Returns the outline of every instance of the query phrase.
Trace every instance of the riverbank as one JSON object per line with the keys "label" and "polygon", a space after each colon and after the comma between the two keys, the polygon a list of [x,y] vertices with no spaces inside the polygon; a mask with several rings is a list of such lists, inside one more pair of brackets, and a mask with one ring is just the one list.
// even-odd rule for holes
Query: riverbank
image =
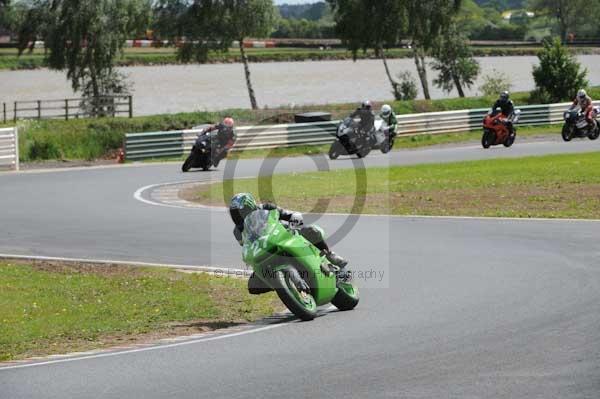
{"label": "riverbank", "polygon": [[[252,63],[277,62],[327,61],[346,60],[353,60],[352,52],[343,49],[271,48],[257,49],[247,49],[248,60]],[[176,65],[183,64],[177,57],[176,48],[127,48],[117,61],[117,65],[122,67],[137,66]],[[0,49],[0,70],[27,70],[45,68],[44,53],[42,49],[37,49],[32,53],[25,53],[19,57],[16,49]],[[538,54],[540,47],[526,47],[509,48],[501,47],[472,47],[474,57],[534,56]],[[227,53],[210,53],[206,64],[241,63],[241,56],[238,49],[232,49]],[[410,49],[391,49],[386,51],[386,57],[390,59],[397,59],[412,58],[412,53]],[[594,47],[573,47],[569,49],[573,55],[600,55],[600,48]],[[356,59],[361,60],[378,58],[373,51],[358,52]]]}

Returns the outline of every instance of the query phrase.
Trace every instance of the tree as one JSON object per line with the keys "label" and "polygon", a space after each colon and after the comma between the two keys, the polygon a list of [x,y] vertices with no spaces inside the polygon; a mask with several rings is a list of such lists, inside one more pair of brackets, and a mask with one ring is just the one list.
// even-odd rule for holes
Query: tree
{"label": "tree", "polygon": [[[154,13],[164,11],[167,5],[176,8],[182,3],[187,7],[184,13],[178,17],[177,26],[181,27],[181,33],[186,39],[180,48],[179,57],[186,62],[194,60],[203,63],[207,61],[209,51],[215,51],[226,52],[234,40],[238,40],[249,94],[252,108],[256,109],[258,107],[251,81],[247,55],[243,46],[243,39],[249,36],[267,37],[275,24],[275,11],[272,0],[193,0],[190,5],[187,0],[163,0],[158,6]],[[173,34],[173,32],[160,32],[164,34]]]}
{"label": "tree", "polygon": [[405,0],[380,0],[376,1],[366,0],[328,0],[333,11],[336,25],[336,31],[356,59],[358,51],[366,52],[368,48],[373,48],[382,60],[387,75],[396,97],[401,96],[398,85],[391,73],[385,57],[385,48],[399,43],[404,32],[405,22]]}
{"label": "tree", "polygon": [[458,11],[461,4],[461,0],[405,0],[406,10],[408,25],[407,33],[412,45],[413,57],[419,78],[422,86],[424,97],[430,99],[429,87],[428,83],[425,57],[439,38],[440,34],[445,31],[452,22],[452,18]]}
{"label": "tree", "polygon": [[432,64],[433,69],[439,72],[438,78],[434,80],[434,84],[449,93],[455,87],[460,97],[465,97],[463,86],[470,88],[473,84],[479,73],[480,69],[479,63],[474,59],[470,47],[468,46],[466,37],[460,33],[456,25],[452,25],[449,29],[434,46],[433,53],[435,60]]}
{"label": "tree", "polygon": [[590,1],[582,0],[530,0],[529,5],[532,9],[545,12],[551,16],[556,18],[558,24],[561,40],[566,42],[571,29],[575,28],[578,19],[585,16],[585,10],[589,10],[595,8],[588,4]]}
{"label": "tree", "polygon": [[148,15],[149,3],[143,0],[39,0],[27,11],[32,18],[25,18],[20,30],[19,47],[21,52],[27,48],[28,42],[33,42],[39,37],[44,40],[47,51],[46,60],[49,67],[56,70],[65,70],[74,91],[81,91],[92,100],[91,110],[99,109],[101,97],[120,91],[126,90],[127,86],[122,75],[118,74],[114,68],[114,60],[121,53],[126,40],[142,29]]}
{"label": "tree", "polygon": [[578,89],[583,88],[588,86],[587,75],[587,70],[581,68],[581,66],[577,61],[561,43],[559,39],[553,40],[545,40],[543,49],[538,55],[540,65],[533,68],[533,75],[536,86],[536,88],[532,94],[532,98],[545,103],[550,102],[558,102],[573,98]]}
{"label": "tree", "polygon": [[267,37],[273,28],[275,23],[275,10],[272,0],[232,0],[227,3],[228,15],[227,25],[231,28],[229,34],[238,41],[242,60],[244,66],[245,78],[252,108],[257,109],[258,107],[251,79],[250,71],[248,63],[248,59],[243,42],[246,37]]}

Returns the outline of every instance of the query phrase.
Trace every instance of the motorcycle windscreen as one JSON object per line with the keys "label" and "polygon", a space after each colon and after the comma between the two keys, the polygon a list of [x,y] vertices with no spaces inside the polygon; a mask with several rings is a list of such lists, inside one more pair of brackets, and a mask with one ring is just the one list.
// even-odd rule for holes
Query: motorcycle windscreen
{"label": "motorcycle windscreen", "polygon": [[245,220],[244,224],[243,239],[244,243],[251,243],[258,240],[262,236],[266,235],[269,224],[269,211],[265,210],[257,210],[248,215]]}

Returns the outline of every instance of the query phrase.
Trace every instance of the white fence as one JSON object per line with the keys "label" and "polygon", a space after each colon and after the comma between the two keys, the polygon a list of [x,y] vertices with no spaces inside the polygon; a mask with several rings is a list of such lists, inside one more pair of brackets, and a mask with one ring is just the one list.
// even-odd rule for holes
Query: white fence
{"label": "white fence", "polygon": [[[331,143],[334,139],[338,121],[249,127],[241,127],[236,129],[238,138],[233,150],[248,150],[305,145],[315,145]],[[478,109],[474,110],[466,110],[402,115],[398,115],[398,135],[403,136],[412,136],[428,134],[441,134],[481,129],[482,120],[488,109]],[[170,157],[181,156],[190,150],[199,131],[195,130],[127,134],[125,142],[126,159],[131,160],[137,160],[162,157]],[[522,112],[519,125],[545,125],[563,122],[563,111],[571,104],[567,103],[560,104],[536,105],[519,107]]]}
{"label": "white fence", "polygon": [[14,128],[6,128],[0,129],[0,168],[8,168],[16,170],[19,170],[18,131],[16,127]]}

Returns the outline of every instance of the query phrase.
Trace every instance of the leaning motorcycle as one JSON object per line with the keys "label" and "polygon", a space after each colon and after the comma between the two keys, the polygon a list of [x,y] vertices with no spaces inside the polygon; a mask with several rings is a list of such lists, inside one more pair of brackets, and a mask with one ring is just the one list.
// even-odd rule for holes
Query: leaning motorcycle
{"label": "leaning motorcycle", "polygon": [[351,155],[355,154],[360,158],[366,157],[369,153],[375,143],[372,134],[364,134],[360,132],[359,125],[359,121],[351,117],[348,117],[339,123],[336,133],[336,139],[330,148],[329,153],[330,159],[335,160],[341,155]]}
{"label": "leaning motorcycle", "polygon": [[587,137],[591,140],[596,140],[600,135],[600,125],[596,119],[600,111],[600,107],[594,106],[592,113],[594,124],[593,128],[589,126],[584,113],[579,110],[568,110],[563,114],[565,122],[562,129],[562,139],[567,142],[572,140],[574,138],[582,138]]}
{"label": "leaning motorcycle", "polygon": [[393,148],[396,135],[391,129],[387,123],[381,118],[377,118],[375,121],[375,138],[376,142],[374,147],[380,150],[384,154],[390,152]]}
{"label": "leaning motorcycle", "polygon": [[515,110],[512,115],[505,119],[505,120],[500,108],[494,109],[496,110],[491,111],[484,117],[483,124],[482,147],[487,149],[493,146],[502,144],[506,147],[511,147],[515,142],[517,130],[515,126],[519,120],[521,112],[520,110]]}
{"label": "leaning motorcycle", "polygon": [[192,168],[201,168],[205,171],[209,170],[212,166],[216,167],[218,164],[216,156],[222,151],[227,151],[214,144],[217,141],[216,137],[216,133],[201,133],[197,138],[193,146],[189,155],[182,165],[182,171],[187,172]]}
{"label": "leaning motorcycle", "polygon": [[355,309],[359,301],[359,292],[357,286],[338,275],[339,268],[331,265],[321,251],[304,238],[295,226],[285,226],[279,219],[279,212],[275,210],[256,210],[246,217],[243,233],[243,261],[253,269],[254,275],[250,278],[259,279],[261,285],[276,292],[280,299],[293,314],[305,321],[314,319],[317,314],[317,307],[330,303],[342,311]]}

